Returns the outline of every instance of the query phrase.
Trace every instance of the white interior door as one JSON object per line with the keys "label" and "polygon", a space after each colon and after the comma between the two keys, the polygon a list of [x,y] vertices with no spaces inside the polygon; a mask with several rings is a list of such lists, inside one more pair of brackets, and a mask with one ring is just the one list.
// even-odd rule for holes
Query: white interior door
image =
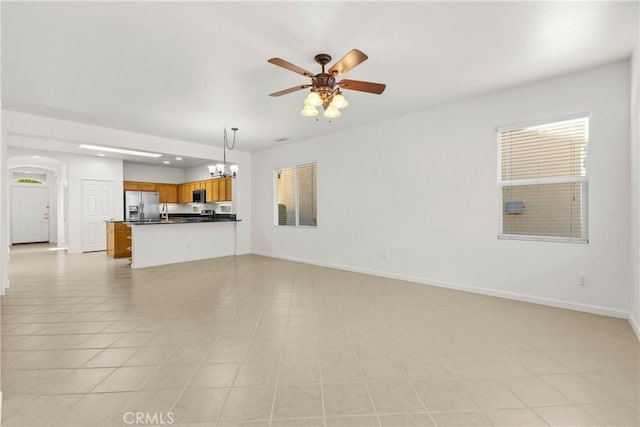
{"label": "white interior door", "polygon": [[83,252],[102,251],[106,250],[106,226],[105,221],[110,220],[114,218],[114,186],[112,181],[90,180],[83,180]]}
{"label": "white interior door", "polygon": [[49,242],[48,212],[49,194],[48,188],[43,186],[12,186],[12,207],[12,243],[22,243]]}

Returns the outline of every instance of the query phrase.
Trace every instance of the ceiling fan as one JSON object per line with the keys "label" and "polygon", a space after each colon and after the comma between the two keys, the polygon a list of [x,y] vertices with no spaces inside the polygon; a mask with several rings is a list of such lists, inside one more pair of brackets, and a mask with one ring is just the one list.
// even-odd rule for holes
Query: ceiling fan
{"label": "ceiling fan", "polygon": [[325,72],[325,67],[332,59],[330,55],[322,53],[315,56],[315,61],[323,67],[321,73],[315,74],[280,58],[270,58],[268,62],[310,78],[312,83],[300,85],[273,93],[268,96],[276,97],[311,87],[310,93],[305,100],[305,104],[301,114],[310,117],[318,115],[316,107],[323,106],[325,117],[333,118],[341,116],[340,109],[347,107],[348,103],[342,94],[340,89],[346,89],[377,94],[381,94],[386,89],[386,84],[344,79],[336,82],[337,77],[347,72],[366,60],[368,56],[357,49],[353,49]]}

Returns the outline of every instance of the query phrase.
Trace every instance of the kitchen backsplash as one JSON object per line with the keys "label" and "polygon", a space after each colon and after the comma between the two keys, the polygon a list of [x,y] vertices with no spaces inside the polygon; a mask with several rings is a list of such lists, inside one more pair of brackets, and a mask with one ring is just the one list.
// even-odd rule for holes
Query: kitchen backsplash
{"label": "kitchen backsplash", "polygon": [[[172,214],[175,213],[182,213],[180,214],[189,213],[200,213],[201,210],[208,209],[212,209],[219,213],[219,207],[217,203],[195,204],[179,204],[167,203],[168,213]],[[160,205],[160,209],[162,212],[162,202]]]}

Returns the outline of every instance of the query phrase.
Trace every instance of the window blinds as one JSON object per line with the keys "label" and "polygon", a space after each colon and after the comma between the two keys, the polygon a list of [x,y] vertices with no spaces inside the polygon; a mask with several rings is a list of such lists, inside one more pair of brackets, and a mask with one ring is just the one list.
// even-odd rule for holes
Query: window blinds
{"label": "window blinds", "polygon": [[499,181],[502,200],[502,237],[538,238],[546,240],[579,241],[587,241],[587,199],[588,189],[587,170],[588,116],[550,123],[499,131],[500,168]]}
{"label": "window blinds", "polygon": [[317,163],[310,163],[277,170],[277,202],[278,206],[277,225],[306,226],[317,226]]}

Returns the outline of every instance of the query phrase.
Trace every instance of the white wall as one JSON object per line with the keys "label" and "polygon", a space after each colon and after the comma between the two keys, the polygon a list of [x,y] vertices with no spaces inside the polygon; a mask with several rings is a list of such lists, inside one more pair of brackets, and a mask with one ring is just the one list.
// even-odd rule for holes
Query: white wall
{"label": "white wall", "polygon": [[123,169],[123,179],[126,181],[133,181],[154,182],[180,184],[185,182],[185,176],[184,169],[171,167],[167,167],[128,162],[124,162]]}
{"label": "white wall", "polygon": [[640,51],[637,46],[631,60],[631,95],[630,99],[631,135],[631,192],[630,196],[631,204],[631,238],[630,263],[631,267],[630,318],[631,323],[638,338],[640,339]]}
{"label": "white wall", "polygon": [[[626,61],[462,101],[410,115],[254,153],[252,159],[253,226],[252,249],[257,253],[378,274],[626,317],[628,309],[630,271],[629,262],[629,65]],[[583,244],[498,240],[497,140],[495,127],[536,120],[551,119],[585,111],[590,113],[589,192],[590,242]],[[273,169],[316,159],[318,163],[318,229],[273,226]],[[579,277],[586,277],[587,288],[578,286]],[[374,99],[384,109],[385,96]]]}

